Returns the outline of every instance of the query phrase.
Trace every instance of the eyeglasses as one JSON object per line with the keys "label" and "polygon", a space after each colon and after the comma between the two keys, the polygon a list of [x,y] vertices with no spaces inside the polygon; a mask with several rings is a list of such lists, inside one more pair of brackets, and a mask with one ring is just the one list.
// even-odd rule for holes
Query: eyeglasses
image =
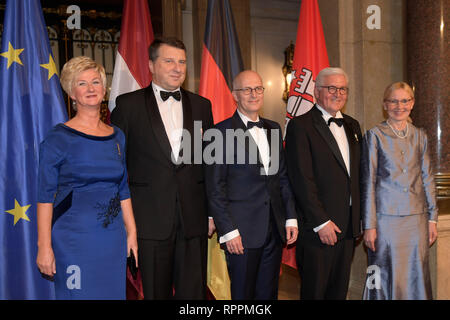
{"label": "eyeglasses", "polygon": [[405,106],[409,105],[413,98],[409,98],[411,99],[404,99],[400,100],[396,99],[386,99],[385,102],[390,106],[395,106],[401,104],[399,105]]}
{"label": "eyeglasses", "polygon": [[340,88],[333,86],[318,86],[322,88],[327,88],[329,94],[335,94],[338,90],[339,92],[339,94],[344,95],[348,94],[349,90],[349,88],[347,87],[340,87]]}
{"label": "eyeglasses", "polygon": [[239,89],[234,89],[234,91],[240,91],[245,95],[250,95],[254,90],[256,94],[260,94],[259,95],[264,93],[265,88],[261,86],[260,86],[253,88],[247,87]]}

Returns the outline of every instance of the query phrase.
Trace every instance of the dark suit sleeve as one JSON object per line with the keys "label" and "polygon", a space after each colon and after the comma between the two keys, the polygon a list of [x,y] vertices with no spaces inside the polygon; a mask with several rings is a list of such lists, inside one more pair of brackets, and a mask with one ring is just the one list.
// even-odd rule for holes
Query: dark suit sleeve
{"label": "dark suit sleeve", "polygon": [[216,149],[216,152],[221,152],[223,156],[221,164],[216,163],[210,164],[205,164],[205,183],[208,201],[209,214],[213,217],[216,225],[219,236],[222,236],[238,228],[237,227],[228,211],[229,203],[227,195],[227,183],[228,167],[225,162],[225,155],[224,153],[225,149],[222,144],[221,150]]}
{"label": "dark suit sleeve", "polygon": [[281,193],[282,199],[285,205],[286,211],[286,215],[285,219],[297,219],[297,215],[295,207],[295,199],[291,187],[289,180],[286,162],[286,157],[285,150],[283,146],[281,129],[278,123],[277,125],[276,123],[279,134],[278,136],[279,138],[279,176]]}
{"label": "dark suit sleeve", "polygon": [[286,137],[286,149],[289,179],[293,188],[296,201],[303,214],[306,223],[308,223],[308,227],[314,228],[324,223],[330,219],[320,201],[314,175],[314,169],[310,143],[306,129],[294,119],[289,122]]}
{"label": "dark suit sleeve", "polygon": [[203,114],[203,122],[202,126],[204,131],[205,131],[213,127],[214,125],[212,110],[211,102],[208,100],[207,99],[207,103],[205,106]]}

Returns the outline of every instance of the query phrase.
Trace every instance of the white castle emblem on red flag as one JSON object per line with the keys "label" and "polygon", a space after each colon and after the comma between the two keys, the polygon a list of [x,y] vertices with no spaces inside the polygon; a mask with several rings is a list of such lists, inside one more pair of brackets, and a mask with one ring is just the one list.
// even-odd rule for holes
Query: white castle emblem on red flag
{"label": "white castle emblem on red flag", "polygon": [[314,92],[315,82],[313,78],[313,75],[311,70],[307,68],[302,68],[302,72],[298,72],[295,70],[292,71],[292,79],[290,91],[290,96],[287,105],[286,126],[290,119],[305,113],[313,107],[314,103]]}

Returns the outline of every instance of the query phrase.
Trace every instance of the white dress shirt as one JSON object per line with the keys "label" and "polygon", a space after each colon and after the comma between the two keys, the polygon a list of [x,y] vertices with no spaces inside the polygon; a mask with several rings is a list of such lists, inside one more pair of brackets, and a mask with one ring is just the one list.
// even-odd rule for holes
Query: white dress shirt
{"label": "white dress shirt", "polygon": [[[267,175],[269,171],[270,155],[270,150],[268,141],[266,133],[264,129],[254,126],[249,131],[251,135],[255,142],[256,142],[261,159],[266,175]],[[240,235],[238,229],[236,229],[219,238],[219,242],[223,243],[233,239]],[[287,219],[285,227],[298,227],[297,220],[295,219]],[[246,127],[248,122],[249,121],[253,121],[237,110],[237,112]],[[260,120],[258,115],[256,122]]]}
{"label": "white dress shirt", "polygon": [[[349,145],[344,126],[339,127],[335,122],[330,122],[329,128],[335,139],[337,143],[344,161],[347,171],[350,177],[350,162]],[[322,112],[322,117],[328,125],[328,120],[333,116],[326,111],[320,106],[316,104],[317,108]],[[328,221],[313,229],[315,233],[317,232],[330,222],[330,219]],[[342,114],[339,110],[336,114],[335,118],[343,118]],[[350,206],[351,204],[351,197],[350,199]]]}
{"label": "white dress shirt", "polygon": [[[171,146],[173,156],[176,162],[178,159],[181,143],[183,124],[183,115],[182,100],[178,101],[171,96],[165,101],[163,101],[160,95],[160,91],[167,91],[152,82],[152,85],[159,110],[165,129],[168,138]],[[173,91],[179,91],[179,87],[178,89]]]}

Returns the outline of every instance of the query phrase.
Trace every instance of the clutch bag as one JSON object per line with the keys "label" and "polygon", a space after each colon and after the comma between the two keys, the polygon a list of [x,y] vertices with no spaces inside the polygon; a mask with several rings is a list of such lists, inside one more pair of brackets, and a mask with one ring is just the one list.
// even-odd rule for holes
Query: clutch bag
{"label": "clutch bag", "polygon": [[136,266],[136,260],[134,255],[133,250],[130,250],[130,255],[131,256],[127,257],[127,266],[130,271],[131,274],[134,280],[136,280],[137,276],[137,273],[138,269]]}

